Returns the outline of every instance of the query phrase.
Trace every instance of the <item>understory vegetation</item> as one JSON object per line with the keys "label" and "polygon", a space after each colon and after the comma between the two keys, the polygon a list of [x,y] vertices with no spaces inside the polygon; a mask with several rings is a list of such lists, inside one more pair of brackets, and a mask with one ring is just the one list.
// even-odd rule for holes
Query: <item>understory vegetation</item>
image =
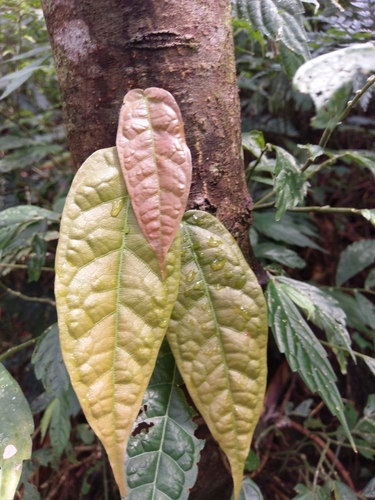
{"label": "understory vegetation", "polygon": [[[348,500],[375,498],[375,102],[371,93],[375,70],[375,14],[375,0],[311,1],[304,3],[305,13],[298,13],[299,0],[281,0],[282,9],[268,17],[259,18],[261,1],[233,0],[233,25],[242,116],[244,162],[247,182],[253,201],[253,224],[249,235],[255,254],[269,276],[264,288],[269,318],[268,381],[264,406],[247,460],[240,499]],[[5,445],[6,433],[21,427],[32,433],[32,445],[21,435],[19,443],[25,450],[22,472],[15,498],[29,500],[79,499],[88,500],[118,498],[117,488],[102,445],[88,425],[73,390],[60,351],[54,293],[54,266],[61,214],[74,174],[64,127],[57,80],[40,3],[36,0],[21,1],[5,0],[0,4],[0,321],[0,446]],[[168,374],[174,369],[174,360],[165,344],[155,370]],[[196,417],[184,398],[179,404],[192,423],[187,432],[194,435]],[[326,54],[326,58],[300,71],[304,62]],[[194,458],[204,444],[194,436]],[[2,467],[3,479],[7,470],[3,457]],[[11,400],[10,391],[16,391],[16,401]],[[334,53],[343,48],[342,58]],[[132,440],[142,439],[141,431]]]}

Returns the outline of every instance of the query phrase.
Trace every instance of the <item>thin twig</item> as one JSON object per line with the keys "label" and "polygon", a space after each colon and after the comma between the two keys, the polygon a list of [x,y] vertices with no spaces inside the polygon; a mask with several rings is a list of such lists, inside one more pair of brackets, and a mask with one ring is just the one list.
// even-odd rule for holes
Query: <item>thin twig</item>
{"label": "thin twig", "polygon": [[47,298],[33,297],[28,296],[23,294],[20,292],[12,290],[1,282],[0,283],[0,288],[4,289],[7,293],[8,293],[24,300],[35,302],[44,303],[46,303],[54,307],[56,306],[56,302],[52,300]]}
{"label": "thin twig", "polygon": [[33,338],[9,349],[2,354],[0,356],[0,362],[1,362],[8,357],[13,355],[19,351],[28,347],[32,345],[36,342],[37,338]]}
{"label": "thin twig", "polygon": [[327,456],[339,473],[348,486],[354,491],[355,491],[354,485],[349,473],[344,466],[340,460],[336,457],[334,452],[330,448],[326,449],[326,442],[318,436],[314,434],[310,431],[298,423],[290,419],[289,421],[289,425],[296,430],[302,434],[306,436],[318,445],[321,450],[325,450]]}
{"label": "thin twig", "polygon": [[[10,264],[0,263],[0,268],[5,268],[24,269],[28,269],[28,266],[25,264]],[[55,272],[54,268],[46,267],[42,267],[41,269],[42,271]]]}

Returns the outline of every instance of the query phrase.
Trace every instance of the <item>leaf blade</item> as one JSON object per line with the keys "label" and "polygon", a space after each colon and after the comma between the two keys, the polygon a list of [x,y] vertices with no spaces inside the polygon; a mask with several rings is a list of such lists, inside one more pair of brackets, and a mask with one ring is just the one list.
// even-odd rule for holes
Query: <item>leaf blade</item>
{"label": "leaf blade", "polygon": [[[146,500],[162,495],[173,500],[187,500],[190,488],[194,485],[197,474],[197,462],[204,442],[197,439],[194,435],[196,426],[191,419],[195,412],[187,404],[184,396],[177,384],[178,375],[172,353],[167,342],[163,342],[150,383],[146,391],[141,410],[128,443],[126,461],[128,500],[139,498]],[[169,459],[170,466],[167,475],[163,469],[163,462]],[[150,457],[156,458],[156,465],[151,471],[149,465],[152,461]],[[177,478],[172,474],[172,468]]]}
{"label": "leaf blade", "polygon": [[266,311],[262,291],[233,239],[220,222],[208,213],[196,211],[190,211],[185,214],[181,229],[183,237],[181,282],[178,296],[167,332],[167,336],[178,367],[190,394],[213,435],[229,459],[234,481],[234,494],[237,499],[241,487],[244,464],[247,457],[253,432],[261,411],[266,377],[266,364],[265,360],[267,332]]}
{"label": "leaf blade", "polygon": [[97,151],[82,165],[74,180],[64,208],[56,260],[56,280],[55,289],[62,354],[73,385],[88,421],[105,446],[121,493],[125,496],[125,484],[123,463],[127,440],[151,375],[177,292],[180,262],[179,241],[178,237],[167,256],[166,279],[163,280],[155,254],[140,231],[123,181],[116,148]]}
{"label": "leaf blade", "polygon": [[337,268],[336,275],[336,285],[339,286],[374,262],[375,248],[375,240],[359,240],[349,245],[341,254]]}
{"label": "leaf blade", "polygon": [[32,444],[31,435],[34,430],[34,424],[31,412],[28,404],[18,384],[9,373],[1,362],[0,365],[0,397],[2,408],[0,415],[0,497],[5,500],[13,500],[14,496],[22,470],[22,461],[31,458]]}
{"label": "leaf blade", "polygon": [[172,242],[177,233],[179,225],[186,207],[190,187],[192,172],[191,155],[185,141],[184,128],[180,111],[176,102],[170,93],[162,89],[152,87],[144,91],[137,89],[126,93],[120,113],[116,142],[120,162],[125,181],[140,228],[156,254],[163,273],[165,272],[165,257]]}

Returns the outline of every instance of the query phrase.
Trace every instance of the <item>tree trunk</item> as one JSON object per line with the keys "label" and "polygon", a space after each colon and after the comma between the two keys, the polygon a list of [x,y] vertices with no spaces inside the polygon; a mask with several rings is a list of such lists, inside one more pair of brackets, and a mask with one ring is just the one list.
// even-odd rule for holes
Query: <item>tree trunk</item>
{"label": "tree trunk", "polygon": [[[62,98],[64,115],[71,152],[77,168],[94,150],[114,146],[119,111],[124,95],[133,88],[161,87],[171,92],[180,106],[185,126],[186,139],[192,154],[194,170],[188,207],[208,211],[216,215],[233,235],[262,282],[263,276],[251,254],[248,233],[251,217],[251,201],[245,180],[240,141],[240,113],[232,37],[230,0],[83,0],[79,2],[72,0],[41,0],[50,37]],[[223,483],[230,484],[230,475],[222,463],[220,452],[216,452],[216,462],[212,463],[214,453],[210,454],[211,465],[222,479],[219,492],[213,491],[215,484],[209,471],[202,479],[208,487],[198,484],[191,495],[191,499],[227,498],[223,493]]]}

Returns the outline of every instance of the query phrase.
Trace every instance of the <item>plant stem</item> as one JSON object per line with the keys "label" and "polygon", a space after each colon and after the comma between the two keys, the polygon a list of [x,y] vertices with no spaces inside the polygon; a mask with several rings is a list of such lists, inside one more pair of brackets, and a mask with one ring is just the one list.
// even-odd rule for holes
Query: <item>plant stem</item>
{"label": "plant stem", "polygon": [[52,300],[47,298],[32,297],[25,295],[20,292],[15,291],[11,289],[5,285],[1,282],[0,283],[0,288],[4,289],[7,293],[8,293],[24,300],[42,303],[46,303],[54,307],[56,306],[56,302]]}
{"label": "plant stem", "polygon": [[267,146],[269,145],[266,145],[261,151],[261,152],[259,156],[252,167],[249,169],[247,169],[246,174],[247,182],[249,183],[251,179],[253,173],[256,168],[260,162],[262,157],[264,154],[269,148]]}
{"label": "plant stem", "polygon": [[[352,100],[347,103],[347,106],[340,116],[335,126],[332,129],[326,128],[319,142],[319,146],[324,149],[326,146],[335,128],[337,128],[347,116],[362,96],[375,82],[375,75],[372,75],[367,79],[367,83],[363,88],[356,92],[355,96]],[[311,166],[314,161],[312,158],[308,158],[304,165],[300,168],[302,172],[306,170]]]}
{"label": "plant stem", "polygon": [[37,338],[33,338],[9,349],[2,354],[0,356],[0,362],[18,352],[19,351],[32,345],[36,342]]}
{"label": "plant stem", "polygon": [[[0,268],[7,268],[22,269],[26,269],[29,267],[25,264],[8,264],[0,263]],[[42,271],[45,271],[54,272],[56,271],[52,268],[46,267],[41,267]]]}
{"label": "plant stem", "polygon": [[[347,348],[333,344],[330,343],[326,341],[320,340],[320,342],[321,344],[331,348],[332,349],[336,349],[349,353],[349,351]],[[370,359],[375,359],[370,356],[365,355],[356,351],[352,350],[352,351],[354,355],[363,359],[369,358]]]}

